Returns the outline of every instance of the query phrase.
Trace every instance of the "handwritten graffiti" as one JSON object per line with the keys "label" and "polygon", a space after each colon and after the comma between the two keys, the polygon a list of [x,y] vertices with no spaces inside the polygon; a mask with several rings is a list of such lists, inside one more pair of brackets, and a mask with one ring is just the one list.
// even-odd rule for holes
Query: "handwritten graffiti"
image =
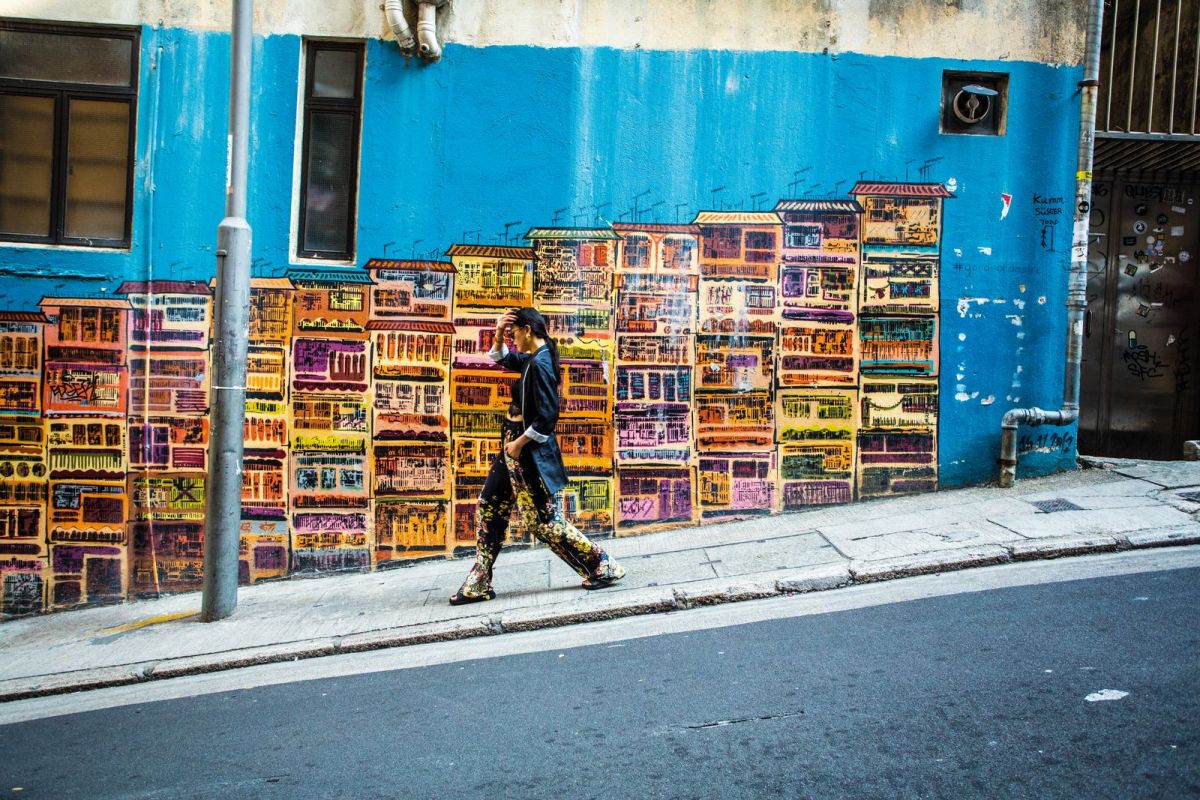
{"label": "handwritten graffiti", "polygon": [[1122,353],[1122,360],[1130,374],[1142,381],[1161,377],[1165,374],[1164,369],[1167,365],[1161,360],[1156,352],[1152,351],[1145,345],[1135,345]]}
{"label": "handwritten graffiti", "polygon": [[1055,251],[1055,235],[1056,229],[1064,215],[1064,198],[1060,196],[1051,196],[1034,192],[1032,198],[1033,218],[1040,228],[1040,248],[1049,251]]}
{"label": "handwritten graffiti", "polygon": [[1068,432],[1054,431],[1044,432],[1033,434],[1022,434],[1018,440],[1018,451],[1023,454],[1036,452],[1066,455],[1075,453],[1075,436]]}
{"label": "handwritten graffiti", "polygon": [[1185,332],[1181,332],[1177,338],[1176,347],[1176,363],[1172,373],[1176,382],[1176,392],[1181,394],[1190,388],[1191,374],[1193,370],[1192,357],[1191,337]]}
{"label": "handwritten graffiti", "polygon": [[1183,203],[1186,199],[1186,193],[1183,189],[1152,184],[1144,184],[1126,183],[1124,190],[1125,196],[1134,200],[1156,201],[1167,203]]}

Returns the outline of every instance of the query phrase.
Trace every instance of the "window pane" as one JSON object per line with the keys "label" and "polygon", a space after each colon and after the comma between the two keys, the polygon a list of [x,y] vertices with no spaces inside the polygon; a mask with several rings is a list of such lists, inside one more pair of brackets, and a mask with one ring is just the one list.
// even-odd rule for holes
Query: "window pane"
{"label": "window pane", "polygon": [[50,197],[52,177],[54,133],[54,98],[11,95],[0,95],[0,232],[8,234],[50,236]]}
{"label": "window pane", "polygon": [[0,77],[20,79],[94,84],[112,86],[132,86],[133,40],[126,38],[106,38],[88,35],[75,35],[9,30],[0,30]]}
{"label": "window pane", "polygon": [[66,237],[119,240],[124,239],[127,195],[129,128],[130,104],[126,101],[110,101],[71,99],[69,105],[69,126],[66,211],[64,233]]}
{"label": "window pane", "polygon": [[353,145],[354,127],[352,115],[344,113],[314,113],[311,118],[308,143],[305,224],[303,235],[304,250],[334,253],[349,253],[348,227],[349,211],[354,176]]}
{"label": "window pane", "polygon": [[357,52],[345,50],[318,50],[315,56],[313,83],[313,97],[345,98],[354,99],[357,80]]}

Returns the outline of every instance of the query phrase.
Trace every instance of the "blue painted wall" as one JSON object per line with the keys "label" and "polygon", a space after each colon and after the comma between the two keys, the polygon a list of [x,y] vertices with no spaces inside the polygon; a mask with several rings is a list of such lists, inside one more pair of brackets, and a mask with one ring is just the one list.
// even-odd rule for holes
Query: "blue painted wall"
{"label": "blue painted wall", "polygon": [[[944,488],[988,480],[995,472],[999,417],[1012,404],[1057,407],[1061,399],[1062,358],[1080,70],[1039,64],[773,52],[674,52],[449,46],[435,67],[406,62],[393,43],[371,40],[367,50],[357,262],[385,254],[406,257],[462,240],[463,232],[481,228],[480,241],[491,242],[506,222],[521,220],[512,233],[552,221],[555,209],[569,208],[559,224],[598,223],[597,218],[572,216],[601,203],[600,216],[614,221],[641,193],[640,208],[663,200],[652,219],[689,221],[700,207],[751,208],[751,195],[764,192],[764,209],[788,195],[795,171],[807,168],[799,192],[817,183],[823,196],[846,191],[861,174],[882,180],[918,180],[918,167],[934,158],[927,179],[954,183],[956,198],[946,201],[942,276],[940,480]],[[223,213],[229,52],[228,35],[148,28],[143,30],[133,246],[122,253],[0,246],[0,273],[20,277],[6,285],[6,305],[31,309],[42,295],[112,291],[125,279],[210,278],[216,227]],[[256,271],[269,275],[288,266],[301,38],[275,35],[255,42],[250,208]],[[1011,75],[1007,135],[1000,137],[945,136],[937,131],[943,69],[1001,71]],[[1045,450],[1022,456],[1022,476],[1073,466],[1074,430],[1045,429],[1026,445]],[[1063,198],[1053,248],[1043,244],[1034,196]],[[1001,192],[1013,196],[1011,212],[1001,221]],[[960,315],[958,298],[988,299],[971,303]]]}

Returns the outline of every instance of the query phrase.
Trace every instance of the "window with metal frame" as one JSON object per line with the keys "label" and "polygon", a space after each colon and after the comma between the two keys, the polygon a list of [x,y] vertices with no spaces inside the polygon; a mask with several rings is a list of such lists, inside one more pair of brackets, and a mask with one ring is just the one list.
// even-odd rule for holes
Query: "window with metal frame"
{"label": "window with metal frame", "polygon": [[0,241],[128,248],[130,243],[140,34],[137,28],[44,24],[0,19]]}
{"label": "window with metal frame", "polygon": [[364,48],[362,43],[307,40],[297,251],[299,257],[345,261],[354,259],[361,123]]}

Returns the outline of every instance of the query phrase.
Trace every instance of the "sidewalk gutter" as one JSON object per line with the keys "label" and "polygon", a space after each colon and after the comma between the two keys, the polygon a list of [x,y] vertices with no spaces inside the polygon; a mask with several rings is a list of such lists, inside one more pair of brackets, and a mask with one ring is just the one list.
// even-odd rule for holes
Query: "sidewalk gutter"
{"label": "sidewalk gutter", "polygon": [[1025,560],[1042,559],[1142,548],[1200,544],[1200,527],[1192,526],[1119,535],[1076,535],[999,545],[984,545],[891,559],[859,560],[729,578],[710,579],[682,585],[634,589],[586,600],[514,609],[494,614],[278,643],[260,646],[0,681],[0,703],[288,661],[549,628],[638,615],[674,612],[696,607],[835,589],[839,587]]}

